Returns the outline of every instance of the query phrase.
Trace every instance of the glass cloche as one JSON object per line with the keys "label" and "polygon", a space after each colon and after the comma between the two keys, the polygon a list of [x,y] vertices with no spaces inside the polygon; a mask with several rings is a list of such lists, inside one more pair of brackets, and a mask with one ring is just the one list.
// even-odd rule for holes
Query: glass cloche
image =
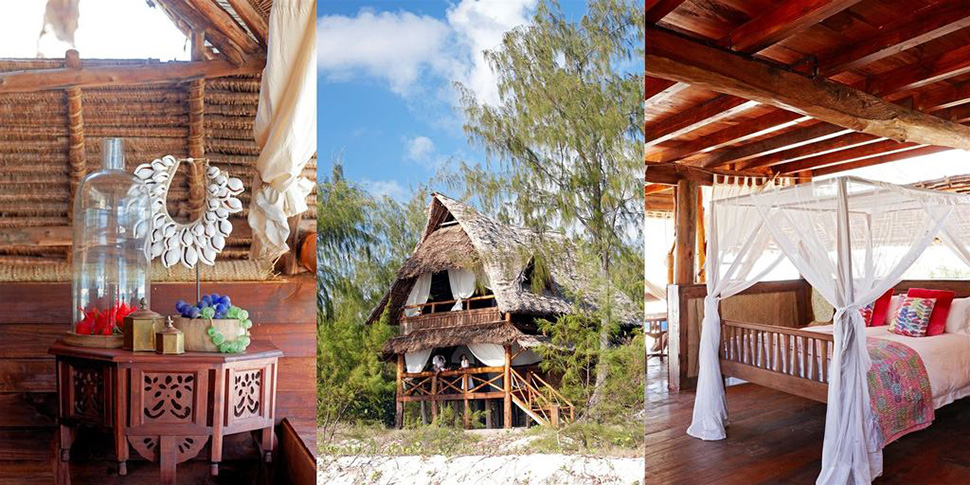
{"label": "glass cloche", "polygon": [[73,332],[82,335],[120,335],[124,316],[136,309],[140,300],[150,298],[150,237],[151,202],[147,186],[132,174],[125,171],[122,138],[108,138],[102,143],[102,169],[86,176],[77,188],[73,218]]}

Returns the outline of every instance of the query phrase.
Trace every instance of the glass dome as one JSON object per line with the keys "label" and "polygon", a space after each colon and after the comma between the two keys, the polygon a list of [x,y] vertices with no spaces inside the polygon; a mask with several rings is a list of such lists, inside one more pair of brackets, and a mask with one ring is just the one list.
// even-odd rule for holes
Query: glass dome
{"label": "glass dome", "polygon": [[73,331],[78,334],[108,335],[121,333],[123,317],[136,309],[141,298],[150,299],[150,233],[151,203],[147,186],[133,175],[125,171],[122,139],[113,138],[104,140],[102,147],[102,169],[86,176],[78,187],[74,206],[73,223]]}

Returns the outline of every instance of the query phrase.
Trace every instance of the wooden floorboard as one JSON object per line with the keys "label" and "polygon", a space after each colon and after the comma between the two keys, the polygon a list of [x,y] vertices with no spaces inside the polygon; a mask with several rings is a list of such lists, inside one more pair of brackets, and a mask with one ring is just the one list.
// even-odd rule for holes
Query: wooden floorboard
{"label": "wooden floorboard", "polygon": [[[727,440],[707,442],[685,435],[691,419],[694,391],[667,392],[666,364],[653,357],[648,363],[646,436],[645,441],[646,483],[697,484],[814,484],[820,469],[825,411],[824,404],[751,384],[732,386],[726,391],[730,421]],[[884,474],[874,483],[883,484],[937,483],[970,483],[970,420],[970,397],[937,410],[935,422],[929,428],[904,436],[884,449]]]}

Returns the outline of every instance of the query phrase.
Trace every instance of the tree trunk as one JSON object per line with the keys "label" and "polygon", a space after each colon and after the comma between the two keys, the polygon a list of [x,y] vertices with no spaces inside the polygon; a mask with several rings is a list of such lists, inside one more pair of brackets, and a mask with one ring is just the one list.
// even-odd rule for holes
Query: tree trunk
{"label": "tree trunk", "polygon": [[[609,369],[604,357],[606,352],[610,346],[610,312],[604,312],[601,317],[599,333],[599,353],[596,366],[596,375],[594,383],[594,389],[589,401],[587,410],[583,417],[584,421],[599,415],[599,405],[604,401],[604,387],[609,374]],[[602,306],[609,309],[610,302],[605,299],[610,298],[611,290],[609,278],[609,265],[608,256],[602,254],[600,264],[601,278],[605,285]]]}

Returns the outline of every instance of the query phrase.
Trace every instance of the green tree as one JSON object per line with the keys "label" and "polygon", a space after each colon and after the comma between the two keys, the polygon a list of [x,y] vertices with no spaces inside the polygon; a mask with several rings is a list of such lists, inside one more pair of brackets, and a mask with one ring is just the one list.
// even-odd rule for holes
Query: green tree
{"label": "green tree", "polygon": [[[496,106],[480,102],[472,91],[459,84],[469,138],[483,146],[489,159],[484,166],[461,165],[459,181],[466,189],[468,198],[477,198],[482,208],[509,220],[540,230],[558,230],[574,237],[585,254],[592,255],[589,293],[599,300],[595,380],[588,407],[593,413],[601,402],[609,368],[601,353],[608,349],[617,326],[610,308],[616,288],[613,272],[618,261],[629,261],[631,250],[639,252],[636,233],[642,220],[642,67],[635,67],[643,52],[643,20],[642,3],[619,0],[593,0],[580,22],[568,22],[555,1],[540,1],[532,24],[507,33],[501,46],[485,55],[497,76],[501,100]],[[642,301],[642,292],[632,300]],[[642,278],[642,268],[635,274]]]}
{"label": "green tree", "polygon": [[317,327],[318,421],[328,439],[332,436],[337,423],[351,421],[387,421],[392,414],[395,377],[382,357],[383,345],[396,332],[387,322],[387,315],[369,326],[365,322],[390,285],[398,268],[416,244],[424,221],[425,190],[421,186],[406,205],[386,197],[376,198],[361,187],[344,179],[341,164],[335,163],[330,177],[324,179],[319,186],[318,219],[318,259],[319,311]]}

